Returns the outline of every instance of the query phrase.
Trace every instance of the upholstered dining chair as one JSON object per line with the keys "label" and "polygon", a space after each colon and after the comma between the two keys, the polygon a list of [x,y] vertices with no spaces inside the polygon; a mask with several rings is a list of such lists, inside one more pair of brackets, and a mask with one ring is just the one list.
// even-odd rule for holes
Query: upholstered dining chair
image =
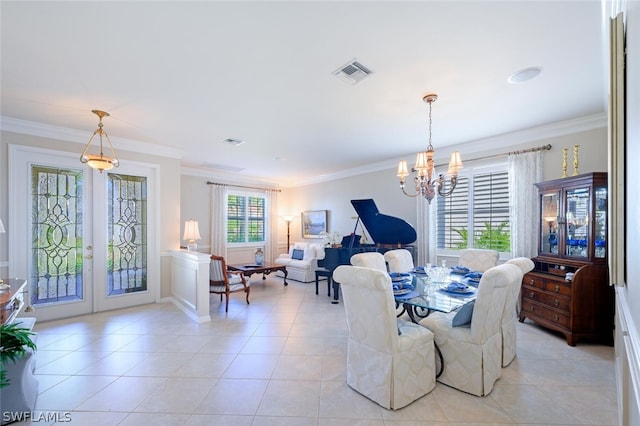
{"label": "upholstered dining chair", "polygon": [[387,272],[387,268],[384,256],[378,252],[366,252],[362,253],[358,253],[354,255],[350,258],[350,263],[354,266],[358,266],[362,267],[375,269],[381,271]]}
{"label": "upholstered dining chair", "polygon": [[[501,323],[502,345],[502,366],[506,367],[512,362],[516,355],[517,328],[518,314],[518,304],[521,287],[521,281],[516,284],[518,285],[514,285],[508,295],[504,310],[503,310]],[[531,259],[524,257],[517,257],[507,261],[506,264],[513,264],[519,267],[523,275],[530,271],[534,268],[534,263]]]}
{"label": "upholstered dining chair", "polygon": [[495,250],[483,249],[464,249],[460,251],[459,265],[466,267],[473,271],[484,272],[490,268],[496,266],[499,258],[499,252]]}
{"label": "upholstered dining chair", "polygon": [[210,293],[220,294],[220,301],[225,294],[226,301],[225,312],[228,312],[229,300],[230,293],[241,291],[246,292],[246,301],[249,305],[250,282],[249,284],[242,273],[236,273],[227,271],[226,263],[223,257],[214,255],[211,255],[210,268]]}
{"label": "upholstered dining chair", "polygon": [[414,264],[412,255],[410,251],[405,249],[393,249],[395,250],[390,250],[384,253],[384,258],[388,265],[389,272],[393,272],[404,273],[414,270]]}
{"label": "upholstered dining chair", "polygon": [[396,318],[391,279],[387,272],[364,267],[341,265],[334,270],[334,278],[341,283],[348,328],[347,383],[353,389],[385,408],[394,410],[404,407],[431,391],[435,386],[435,358],[433,335],[429,330],[417,324]]}
{"label": "upholstered dining chair", "polygon": [[522,280],[523,272],[516,266],[508,263],[491,268],[484,273],[479,284],[469,326],[454,326],[456,311],[447,314],[436,312],[421,320],[420,324],[433,332],[435,342],[441,351],[443,362],[442,373],[437,380],[449,386],[477,396],[485,396],[491,392],[496,381],[501,377],[502,371],[501,365],[502,355],[501,316],[511,287]]}

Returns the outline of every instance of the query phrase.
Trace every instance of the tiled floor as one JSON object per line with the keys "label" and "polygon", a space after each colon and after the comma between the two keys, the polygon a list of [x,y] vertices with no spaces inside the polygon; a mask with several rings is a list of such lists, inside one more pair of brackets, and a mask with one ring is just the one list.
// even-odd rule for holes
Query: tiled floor
{"label": "tiled floor", "polygon": [[343,304],[333,305],[324,292],[316,297],[313,285],[292,282],[284,288],[280,279],[273,276],[263,281],[256,275],[252,281],[251,304],[247,306],[241,294],[232,295],[228,315],[217,296],[212,296],[212,322],[197,325],[171,303],[151,305],[38,324],[37,376],[41,385],[35,412],[70,412],[71,424],[84,425],[296,425],[472,425],[487,424],[552,425],[616,425],[617,419],[613,348],[582,343],[572,349],[562,338],[542,330],[531,323],[518,324],[518,357],[504,372],[491,394],[484,398],[475,397],[440,384],[431,393],[399,411],[387,411],[349,388],[345,383],[346,327]]}

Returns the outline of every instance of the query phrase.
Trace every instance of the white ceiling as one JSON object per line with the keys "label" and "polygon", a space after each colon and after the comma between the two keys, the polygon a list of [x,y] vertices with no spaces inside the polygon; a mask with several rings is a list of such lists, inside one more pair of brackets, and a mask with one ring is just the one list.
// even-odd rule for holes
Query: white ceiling
{"label": "white ceiling", "polygon": [[[446,158],[453,145],[605,112],[606,102],[601,2],[597,0],[569,1],[476,1],[234,2],[205,1],[193,2],[59,2],[1,1],[1,112],[4,123],[23,120],[81,131],[85,142],[98,123],[91,109],[103,109],[111,114],[103,123],[118,150],[149,148],[141,143],[160,145],[159,152],[178,152],[183,166],[206,169],[213,175],[224,172],[288,185],[315,180],[374,163],[394,168],[398,158],[412,160],[415,152],[426,148],[428,129],[427,105],[421,101],[425,92],[438,92],[439,98],[433,106],[433,143],[439,155]],[[349,85],[331,73],[354,58],[375,72],[357,85]],[[506,80],[514,71],[531,66],[543,66],[543,74],[528,83],[511,85]],[[234,148],[220,142],[228,136],[247,141]]]}

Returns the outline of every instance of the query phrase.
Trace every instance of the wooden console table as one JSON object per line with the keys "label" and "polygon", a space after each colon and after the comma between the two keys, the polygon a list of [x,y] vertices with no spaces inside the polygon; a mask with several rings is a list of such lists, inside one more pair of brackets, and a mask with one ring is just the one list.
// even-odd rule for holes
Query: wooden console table
{"label": "wooden console table", "polygon": [[9,324],[13,321],[24,305],[23,292],[27,282],[26,279],[10,278],[8,279],[3,279],[3,283],[0,289],[4,287],[5,284],[9,286],[5,289],[0,291],[0,322],[3,324]]}

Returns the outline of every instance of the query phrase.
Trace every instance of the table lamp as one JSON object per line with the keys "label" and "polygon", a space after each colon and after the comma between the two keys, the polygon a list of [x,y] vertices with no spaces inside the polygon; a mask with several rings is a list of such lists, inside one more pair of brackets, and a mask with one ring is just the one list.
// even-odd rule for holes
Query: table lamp
{"label": "table lamp", "polygon": [[196,239],[197,240],[201,239],[199,232],[198,222],[190,219],[191,220],[186,221],[185,224],[183,239],[188,241],[187,249],[191,252],[191,251],[195,252],[197,249]]}

